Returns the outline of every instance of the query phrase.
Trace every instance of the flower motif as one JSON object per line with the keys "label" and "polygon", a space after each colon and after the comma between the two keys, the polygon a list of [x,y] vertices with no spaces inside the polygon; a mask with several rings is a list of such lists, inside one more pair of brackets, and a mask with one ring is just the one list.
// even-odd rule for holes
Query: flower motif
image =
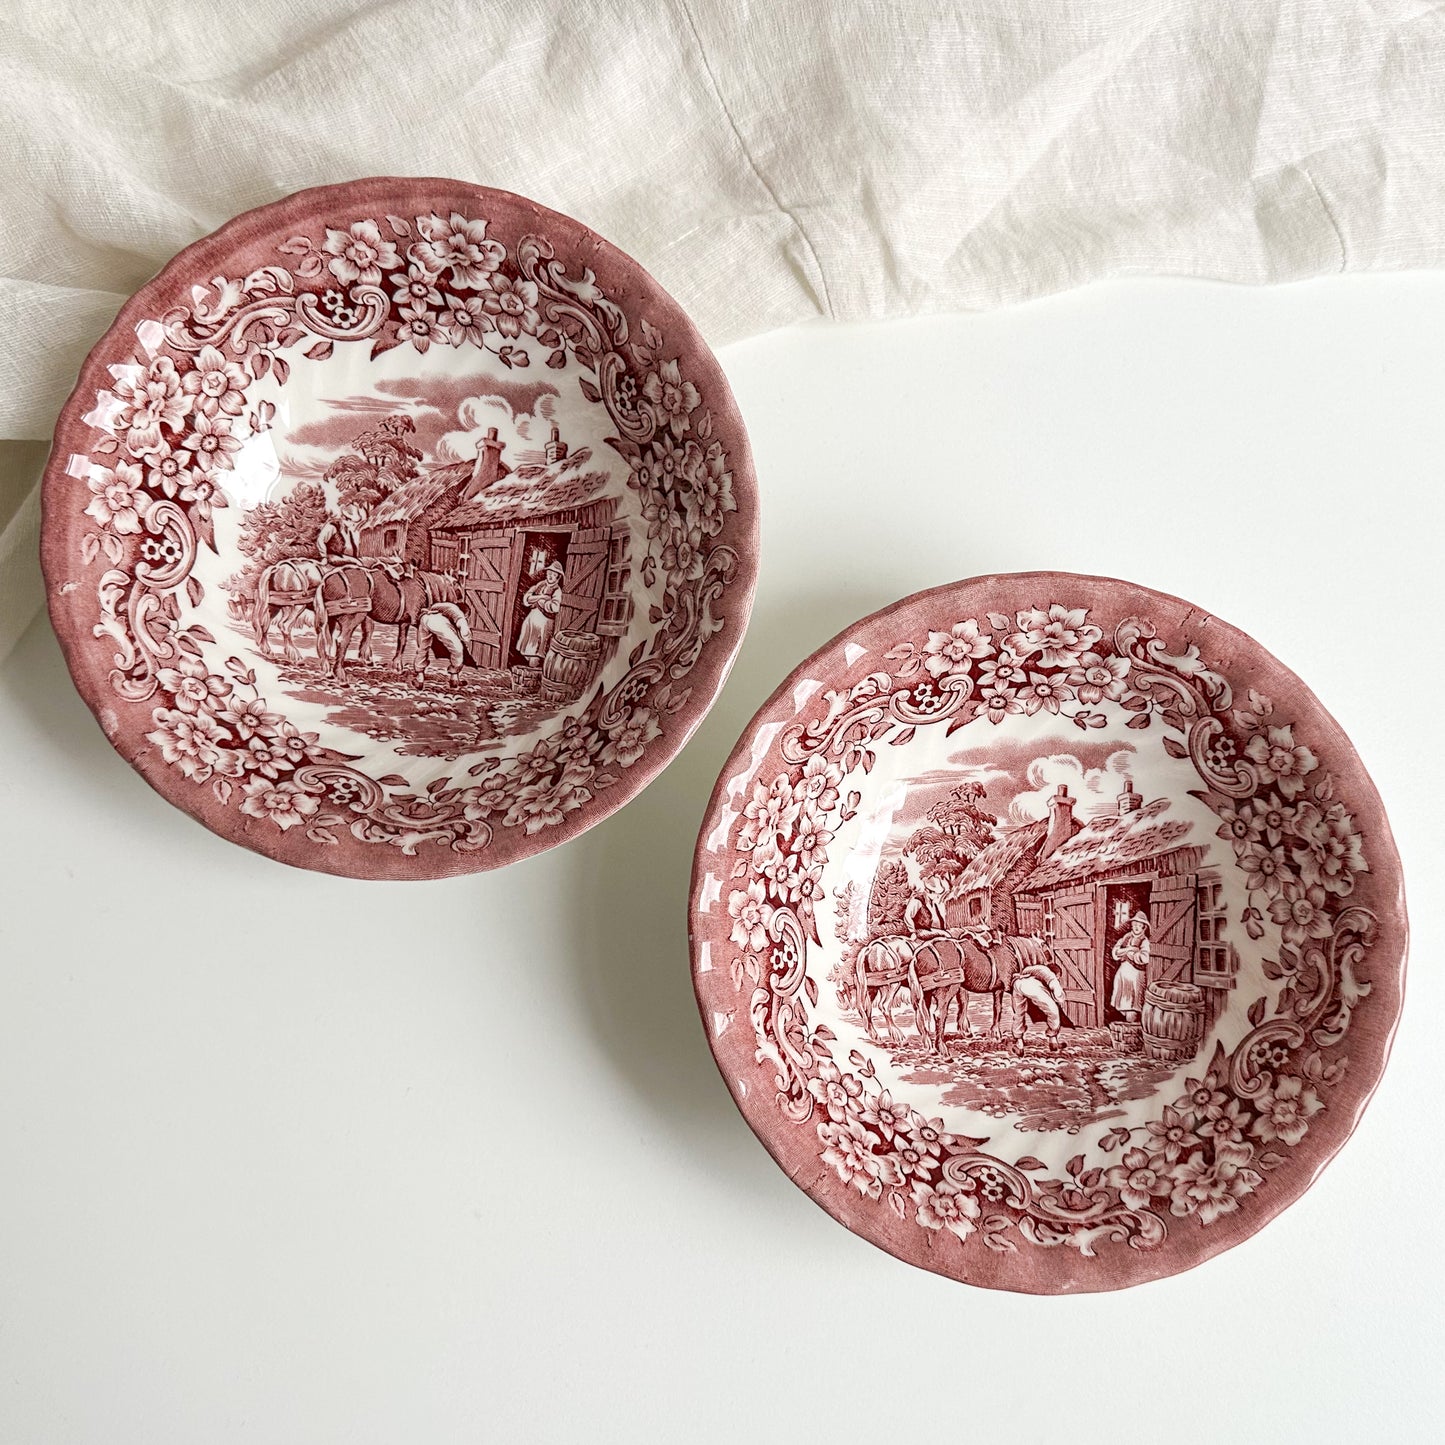
{"label": "flower motif", "polygon": [[922,1156],[936,1160],[940,1158],[943,1147],[948,1138],[941,1119],[928,1119],[916,1112],[911,1112],[907,1125],[899,1133],[900,1144],[912,1147]]}
{"label": "flower motif", "polygon": [[1351,815],[1340,802],[1332,803],[1323,810],[1313,802],[1305,801],[1298,806],[1292,830],[1300,845],[1291,851],[1304,883],[1341,895],[1349,893],[1354,888],[1354,875],[1369,870],[1362,850],[1362,841]]}
{"label": "flower motif", "polygon": [[192,420],[189,432],[182,445],[194,453],[194,465],[203,472],[235,467],[230,455],[240,449],[242,443],[230,433],[230,420],[224,416],[212,416],[199,411]]}
{"label": "flower motif", "polygon": [[508,826],[524,824],[527,835],[562,822],[567,814],[589,801],[592,794],[565,769],[555,781],[533,783],[521,788],[504,818],[504,824]]}
{"label": "flower motif", "polygon": [[435,273],[431,272],[413,260],[407,266],[405,274],[394,276],[391,283],[394,304],[399,308],[407,305],[425,308],[440,308],[443,304],[443,295],[435,283]]}
{"label": "flower motif", "polygon": [[1039,665],[1045,667],[1072,667],[1080,663],[1083,654],[1103,638],[1101,629],[1087,622],[1087,608],[1069,609],[1055,602],[1046,609],[1030,609],[1019,612],[1016,619],[1019,630],[1006,638],[1008,647],[1023,661],[1037,655]]}
{"label": "flower motif", "polygon": [[1317,768],[1317,759],[1307,747],[1294,743],[1291,724],[1280,727],[1268,727],[1265,733],[1252,736],[1245,748],[1246,755],[1254,762],[1263,781],[1276,783],[1280,792],[1288,799],[1294,799],[1305,786],[1304,777]]}
{"label": "flower motif", "polygon": [[656,372],[649,373],[643,384],[642,394],[660,414],[660,418],[676,438],[691,430],[690,414],[700,403],[700,395],[692,383],[682,380],[678,358],[662,362]]}
{"label": "flower motif", "polygon": [[755,953],[761,953],[767,944],[767,923],[772,912],[766,903],[763,882],[759,879],[753,879],[742,889],[731,890],[728,905],[728,912],[733,921],[729,938],[739,946]]}
{"label": "flower motif", "polygon": [[226,735],[213,718],[206,714],[169,708],[158,708],[152,714],[155,730],[147,734],[148,739],[159,746],[166,764],[177,766],[186,777],[204,782],[216,771],[227,771],[223,765],[227,754]]}
{"label": "flower motif", "polygon": [[753,798],[745,805],[743,826],[740,830],[737,845],[740,851],[753,851],[755,866],[779,848],[779,837],[789,833],[801,815],[802,804],[794,795],[791,783],[786,774],[778,774],[771,784],[755,783]]}
{"label": "flower motif", "polygon": [[1115,656],[1106,657],[1096,652],[1089,651],[1082,654],[1076,667],[1069,672],[1068,681],[1073,686],[1080,701],[1089,704],[1096,704],[1104,700],[1118,701],[1125,694],[1128,671],[1128,660]]}
{"label": "flower motif", "polygon": [[305,821],[316,813],[319,807],[319,799],[290,780],[276,780],[265,776],[254,778],[243,786],[244,797],[241,808],[244,813],[258,819],[269,819],[284,831]]}
{"label": "flower motif", "polygon": [[231,686],[224,678],[210,673],[202,659],[183,654],[174,668],[162,668],[157,675],[160,685],[174,695],[175,706],[184,712],[191,713],[210,709],[214,701],[226,696]]}
{"label": "flower motif", "polygon": [[864,1100],[859,1111],[860,1119],[875,1130],[886,1140],[892,1140],[899,1131],[906,1126],[911,1111],[909,1106],[894,1101],[889,1090],[884,1089],[873,1100]]}
{"label": "flower motif", "polygon": [[819,817],[811,810],[800,818],[799,825],[792,839],[791,850],[799,859],[804,868],[820,867],[826,860],[826,848],[836,835],[826,828]]}
{"label": "flower motif", "polygon": [[346,231],[328,228],[322,250],[333,258],[328,263],[329,270],[344,285],[360,284],[379,285],[384,271],[397,269],[401,264],[401,259],[393,242],[383,238],[377,224],[370,220],[360,220],[352,223]]}
{"label": "flower motif", "polygon": [[1209,1119],[1218,1115],[1229,1101],[1229,1096],[1220,1086],[1221,1082],[1216,1072],[1210,1071],[1199,1079],[1190,1079],[1186,1081],[1188,1092],[1178,1103],[1185,1105],[1200,1119]]}
{"label": "flower motif", "polygon": [[242,757],[243,766],[247,772],[258,774],[270,779],[277,779],[282,772],[292,771],[293,767],[288,758],[277,733],[273,731],[268,733],[255,733],[248,739]]}
{"label": "flower motif", "polygon": [[237,364],[227,361],[218,348],[206,345],[196,358],[193,369],[186,373],[182,383],[184,391],[192,396],[195,412],[213,416],[219,411],[231,416],[238,416],[244,408],[246,375]]}
{"label": "flower motif", "polygon": [[918,1222],[926,1228],[937,1230],[947,1230],[962,1240],[972,1234],[981,1211],[977,1198],[963,1186],[944,1180],[932,1185],[919,1181],[915,1182],[913,1189]]}
{"label": "flower motif", "polygon": [[283,721],[280,715],[267,710],[261,698],[247,699],[238,694],[233,694],[218,715],[236,734],[243,742],[258,734],[272,736]]}
{"label": "flower motif", "polygon": [[809,804],[821,814],[828,814],[837,805],[842,774],[840,769],[819,753],[815,753],[807,760],[795,790],[797,798]]}
{"label": "flower motif", "polygon": [[1174,1183],[1171,1193],[1171,1212],[1181,1217],[1195,1215],[1206,1225],[1213,1223],[1215,1219],[1238,1208],[1238,1201],[1262,1183],[1262,1176],[1249,1166],[1253,1160],[1253,1149],[1246,1145],[1224,1144],[1215,1149],[1213,1162],[1207,1162],[1201,1153],[1179,1165],[1173,1172]]}
{"label": "flower motif", "polygon": [[1192,1117],[1166,1104],[1160,1120],[1151,1120],[1146,1123],[1146,1129],[1150,1136],[1150,1147],[1162,1155],[1167,1163],[1173,1164],[1190,1151],[1198,1147],[1202,1142],[1194,1130]]}
{"label": "flower motif", "polygon": [[505,257],[504,246],[486,236],[486,220],[467,220],[454,211],[448,221],[435,214],[419,219],[418,227],[424,239],[414,244],[408,252],[408,257],[435,277],[449,269],[453,284],[462,289],[484,289]]}
{"label": "flower motif", "polygon": [[1009,715],[1022,713],[1024,706],[1011,687],[1001,685],[986,688],[980,693],[981,716],[986,716],[990,722],[996,725]]}
{"label": "flower motif", "polygon": [[158,446],[162,440],[160,428],[164,425],[174,432],[180,430],[191,407],[192,399],[184,390],[173,360],[166,355],[153,360],[142,376],[116,381],[112,392],[121,403],[112,424],[117,434],[124,432],[126,444],[134,455],[140,456]]}
{"label": "flower motif", "polygon": [[650,708],[641,707],[630,710],[626,718],[607,729],[608,741],[602,750],[601,759],[606,763],[614,762],[623,767],[629,767],[640,759],[649,743],[661,735],[662,730],[655,713]]}
{"label": "flower motif", "polygon": [[855,1110],[862,1093],[862,1083],[855,1075],[842,1073],[833,1062],[825,1059],[819,1064],[817,1074],[809,1080],[808,1089],[815,1099],[822,1104],[833,1121],[841,1122]]}
{"label": "flower motif", "polygon": [[1245,873],[1247,886],[1251,891],[1260,890],[1272,898],[1277,895],[1291,874],[1283,847],[1267,847],[1263,842],[1251,842],[1239,853],[1239,864]]}
{"label": "flower motif", "polygon": [[228,505],[224,495],[219,491],[213,475],[187,473],[179,493],[180,500],[191,503],[196,514],[207,519],[214,507],[224,508]]}
{"label": "flower motif", "polygon": [[1287,943],[1298,944],[1309,938],[1321,939],[1330,937],[1333,930],[1330,916],[1326,910],[1327,894],[1323,887],[1294,882],[1284,884],[1281,896],[1274,897],[1269,906],[1271,919],[1282,926],[1282,934]]}
{"label": "flower motif", "polygon": [[1020,688],[1028,682],[1028,674],[1015,653],[1008,648],[1002,648],[994,658],[981,661],[978,676],[979,686],[984,689],[999,688]]}
{"label": "flower motif", "polygon": [[1167,1195],[1173,1186],[1162,1160],[1135,1146],[1124,1153],[1120,1164],[1112,1166],[1106,1172],[1107,1182],[1118,1190],[1123,1203],[1131,1209],[1148,1209],[1154,1196]]}
{"label": "flower motif", "polygon": [[141,531],[141,511],[146,501],[141,491],[141,469],[139,465],[122,461],[117,464],[114,472],[94,467],[86,484],[93,497],[84,511],[101,525],[119,534],[135,534]]}
{"label": "flower motif", "polygon": [[1208,1117],[1197,1126],[1200,1135],[1212,1138],[1216,1147],[1226,1144],[1237,1144],[1244,1141],[1246,1130],[1250,1123],[1250,1116],[1236,1099],[1230,1099],[1221,1105],[1211,1110]]}
{"label": "flower motif", "polygon": [[149,535],[142,540],[140,547],[140,554],[143,560],[152,564],[168,568],[175,565],[181,558],[183,554],[180,543],[171,535],[164,534],[159,536]]}
{"label": "flower motif", "polygon": [[994,651],[992,640],[974,618],[955,623],[948,632],[930,631],[923,649],[923,665],[935,679],[967,673],[973,661],[988,657]]}
{"label": "flower motif", "polygon": [[1041,709],[1053,714],[1059,713],[1061,705],[1073,697],[1073,690],[1064,678],[1035,672],[1029,675],[1028,685],[1020,691],[1020,700],[1026,715],[1036,715]]}
{"label": "flower motif", "polygon": [[732,490],[732,476],[725,466],[725,454],[720,443],[713,440],[705,453],[705,465],[695,484],[698,521],[707,535],[715,536],[722,530],[726,514],[737,510]]}
{"label": "flower motif", "polygon": [[483,334],[494,326],[480,297],[448,297],[439,317],[439,326],[455,348],[467,342],[478,347],[483,346]]}
{"label": "flower motif", "polygon": [[511,338],[518,338],[524,330],[534,333],[539,324],[538,305],[538,290],[535,283],[526,279],[513,279],[499,272],[490,277],[489,288],[482,298],[486,313],[493,318],[498,333]]}
{"label": "flower motif", "polygon": [[412,343],[419,353],[425,353],[434,342],[445,344],[449,340],[440,318],[436,313],[419,302],[400,308],[399,315],[401,335]]}
{"label": "flower motif", "polygon": [[168,497],[175,498],[182,487],[188,484],[193,475],[191,468],[194,456],[183,449],[178,450],[171,447],[169,443],[163,441],[145,455],[146,481],[148,485],[159,490]]}
{"label": "flower motif", "polygon": [[661,562],[665,570],[681,579],[695,580],[702,575],[704,560],[702,552],[703,539],[700,527],[696,526],[689,527],[680,522],[674,522],[662,552]]}
{"label": "flower motif", "polygon": [[821,1160],[833,1168],[843,1182],[853,1184],[863,1196],[875,1199],[880,1198],[883,1185],[893,1187],[903,1182],[896,1163],[887,1156],[879,1156],[872,1151],[873,1138],[856,1119],[850,1118],[842,1122],[824,1121],[818,1125],[817,1134],[824,1147]]}
{"label": "flower motif", "polygon": [[1251,1131],[1264,1142],[1279,1141],[1292,1146],[1298,1144],[1306,1134],[1310,1121],[1325,1108],[1313,1089],[1308,1087],[1298,1076],[1285,1075],[1276,1079],[1272,1087],[1264,1091],[1255,1102],[1259,1112]]}

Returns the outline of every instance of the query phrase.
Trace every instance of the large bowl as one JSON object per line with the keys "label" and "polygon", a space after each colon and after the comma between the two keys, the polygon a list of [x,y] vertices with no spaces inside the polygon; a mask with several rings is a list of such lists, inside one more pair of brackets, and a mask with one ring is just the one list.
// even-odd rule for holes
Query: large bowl
{"label": "large bowl", "polygon": [[115,746],[165,797],[221,835],[288,863],[366,878],[421,878],[491,868],[564,841],[619,808],[676,754],[709,708],[743,636],[758,562],[755,484],[745,432],[721,369],[678,305],[633,261],[574,221],[510,194],[446,180],[376,179],[307,191],[241,216],[184,251],[130,301],[89,357],[60,419],[44,488],[43,556],[52,619],[77,686]]}
{"label": "large bowl", "polygon": [[692,964],[705,1030],[737,1107],[789,1176],[847,1227],[909,1262],[971,1283],[1037,1293],[1113,1289],[1182,1270],[1244,1239],[1304,1191],[1349,1135],[1381,1074],[1400,1008],[1407,932],[1400,867],[1379,797],[1341,729],[1295,676],[1242,633],[1182,601],[1116,580],[1043,573],[978,579],[916,595],[858,623],[803,663],[756,716],[721,775],[698,842],[691,905]]}

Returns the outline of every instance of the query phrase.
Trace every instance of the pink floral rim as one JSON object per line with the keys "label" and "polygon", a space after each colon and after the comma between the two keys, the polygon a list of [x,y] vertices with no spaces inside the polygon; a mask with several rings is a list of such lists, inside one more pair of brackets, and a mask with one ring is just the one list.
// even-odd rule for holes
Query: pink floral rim
{"label": "pink floral rim", "polygon": [[[755,485],[744,427],[720,367],[683,311],[638,264],[570,219],[511,194],[447,180],[388,178],[309,190],[240,216],[180,254],[128,303],[89,357],[59,420],[45,481],[42,552],[51,616],[77,687],[116,748],[164,796],[220,835],[290,864],[365,878],[434,878],[498,866],[564,841],[618,809],[671,760],[706,714],[741,644],[758,566]],[[197,552],[214,544],[213,512],[228,505],[222,485],[242,430],[253,436],[274,424],[270,401],[248,408],[247,388],[264,377],[285,384],[292,354],[325,360],[337,348],[478,346],[508,369],[528,366],[528,352],[512,343],[522,334],[551,351],[548,366],[580,363],[584,399],[605,407],[649,529],[641,572],[662,585],[650,639],[632,652],[625,674],[526,754],[472,770],[481,777],[414,793],[401,776],[375,778],[287,720],[284,701],[262,698],[244,658],[216,659],[216,637],[185,615],[202,601]],[[410,294],[421,282],[434,307]]]}
{"label": "pink floral rim", "polygon": [[[845,1226],[908,1262],[974,1284],[1036,1294],[1116,1289],[1187,1269],[1248,1237],[1306,1190],[1352,1131],[1383,1070],[1401,1006],[1407,934],[1401,870],[1379,796],[1343,732],[1303,683],[1247,636],[1178,599],[1115,580],[1059,574],[1018,574],[967,581],[908,598],[850,627],[797,668],[753,719],[721,774],[700,833],[692,881],[690,941],[696,993],[711,1048],[740,1112],[791,1179]],[[1027,1135],[964,1138],[888,1090],[867,1058],[820,1019],[818,978],[807,962],[821,944],[816,915],[828,842],[859,807],[860,785],[886,748],[906,748],[922,729],[988,729],[1010,717],[1046,711],[1087,733],[1102,725],[1101,704],[1121,708],[1131,730],[1155,730],[1168,757],[1189,761],[1249,892],[1239,922],[1253,940],[1274,924],[1278,947],[1260,966],[1271,990],[1250,1002],[1242,1036],[1228,1049],[1217,1043],[1152,1099],[1153,1117],[1110,1131],[1058,1171],[1025,1153]]]}

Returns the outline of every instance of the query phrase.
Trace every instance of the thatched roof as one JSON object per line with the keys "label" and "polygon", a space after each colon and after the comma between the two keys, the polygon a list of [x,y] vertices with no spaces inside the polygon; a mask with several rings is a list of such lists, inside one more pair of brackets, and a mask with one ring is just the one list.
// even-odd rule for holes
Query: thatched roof
{"label": "thatched roof", "polygon": [[991,889],[1004,881],[1022,861],[1041,846],[1048,829],[1047,820],[1040,820],[1008,830],[982,849],[969,863],[948,891],[951,898],[980,889]]}
{"label": "thatched roof", "polygon": [[583,506],[597,500],[610,477],[602,470],[574,472],[560,463],[525,476],[521,469],[501,479],[476,496],[433,523],[434,530],[463,530],[468,528],[501,526]]}
{"label": "thatched roof", "polygon": [[1159,798],[1122,817],[1111,815],[1092,819],[1041,863],[1019,886],[1019,891],[1033,892],[1104,873],[1179,849],[1191,831],[1190,822],[1162,817],[1169,807],[1169,800]]}
{"label": "thatched roof", "polygon": [[369,527],[395,521],[413,522],[451,490],[470,480],[474,471],[474,462],[460,461],[443,466],[431,468],[384,498],[363,525]]}

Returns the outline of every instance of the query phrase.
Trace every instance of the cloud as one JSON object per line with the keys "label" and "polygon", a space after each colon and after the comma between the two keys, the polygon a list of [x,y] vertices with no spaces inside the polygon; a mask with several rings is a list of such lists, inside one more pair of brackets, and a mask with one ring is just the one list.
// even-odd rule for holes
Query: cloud
{"label": "cloud", "polygon": [[[548,440],[557,405],[555,388],[532,395],[530,410],[517,407],[513,395],[505,395],[489,385],[488,390],[465,398],[459,403],[456,413],[457,429],[450,430],[438,439],[435,450],[437,458],[442,462],[468,459],[475,455],[479,442],[488,429],[496,426],[508,453],[518,461],[543,461],[542,448]],[[518,443],[534,443],[531,448],[519,448]]]}
{"label": "cloud", "polygon": [[1073,753],[1056,753],[1035,757],[1024,770],[1028,788],[1017,792],[1009,803],[1009,814],[1017,823],[1046,818],[1049,798],[1062,783],[1076,801],[1076,813],[1087,818],[1115,811],[1117,798],[1135,761],[1133,748],[1121,748],[1110,753],[1099,766],[1089,766]]}

